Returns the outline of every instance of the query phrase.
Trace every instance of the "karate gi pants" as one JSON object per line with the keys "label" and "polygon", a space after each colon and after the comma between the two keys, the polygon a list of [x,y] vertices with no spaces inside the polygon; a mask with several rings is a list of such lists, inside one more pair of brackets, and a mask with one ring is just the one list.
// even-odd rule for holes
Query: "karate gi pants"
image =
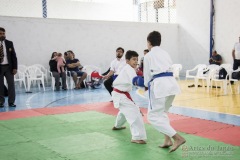
{"label": "karate gi pants", "polygon": [[131,134],[132,136],[132,140],[145,140],[147,139],[146,132],[143,120],[139,107],[132,101],[128,98],[124,94],[113,91],[112,93],[113,101],[116,105],[117,102],[117,107],[119,110],[115,123],[115,127],[118,128],[122,127],[126,121],[129,123],[130,127]]}
{"label": "karate gi pants", "polygon": [[175,95],[173,95],[161,98],[155,98],[155,97],[152,90],[151,89],[150,98],[150,102],[148,108],[148,120],[156,130],[170,137],[172,137],[177,133],[170,124],[170,121],[168,117],[167,113],[169,109],[172,105],[172,103],[175,97]]}

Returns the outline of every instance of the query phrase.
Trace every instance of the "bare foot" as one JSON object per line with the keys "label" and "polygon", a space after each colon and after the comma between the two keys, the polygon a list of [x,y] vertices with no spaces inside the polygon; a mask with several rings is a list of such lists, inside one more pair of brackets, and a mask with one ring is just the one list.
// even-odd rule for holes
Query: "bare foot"
{"label": "bare foot", "polygon": [[131,140],[131,143],[144,144],[146,144],[146,141],[142,140]]}
{"label": "bare foot", "polygon": [[168,142],[170,143],[165,143],[161,145],[158,146],[161,148],[168,148],[173,145],[172,142]]}
{"label": "bare foot", "polygon": [[172,148],[169,152],[169,153],[173,152],[178,149],[181,145],[185,143],[187,141],[182,137],[180,138],[175,140]]}
{"label": "bare foot", "polygon": [[115,126],[111,129],[114,130],[119,130],[126,129],[126,127],[125,126],[118,128],[116,128]]}
{"label": "bare foot", "polygon": [[168,148],[173,145],[171,138],[169,136],[165,135],[165,139],[163,144],[158,147],[162,148]]}

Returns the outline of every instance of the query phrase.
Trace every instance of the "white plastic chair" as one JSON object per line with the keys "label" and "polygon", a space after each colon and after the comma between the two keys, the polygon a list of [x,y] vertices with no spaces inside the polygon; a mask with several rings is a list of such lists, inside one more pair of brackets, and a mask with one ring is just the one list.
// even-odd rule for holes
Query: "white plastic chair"
{"label": "white plastic chair", "polygon": [[198,64],[198,65],[193,68],[194,69],[188,70],[186,72],[186,81],[189,78],[195,79],[194,80],[195,91],[198,87],[198,82],[201,78],[202,82],[202,86],[206,85],[204,83],[205,79],[206,81],[207,79],[206,73],[205,75],[204,72],[207,71],[207,65],[203,64]]}
{"label": "white plastic chair", "polygon": [[38,83],[39,91],[40,89],[40,81],[43,87],[44,92],[45,91],[44,78],[44,74],[40,69],[40,68],[34,65],[33,66],[29,66],[26,71],[27,75],[27,81],[28,87],[28,91],[30,91],[31,84],[35,81],[39,82]]}
{"label": "white plastic chair", "polygon": [[18,65],[18,71],[20,71],[25,74],[26,70],[27,70],[27,66],[25,65]]}
{"label": "white plastic chair", "polygon": [[[240,80],[236,79],[233,79],[232,77],[232,73],[236,72],[240,72],[240,68],[236,69],[238,70],[230,70],[229,73],[229,82],[233,81],[235,84],[236,86],[237,84],[237,93],[240,94]],[[232,92],[232,85],[231,87],[231,94]]]}
{"label": "white plastic chair", "polygon": [[23,82],[24,88],[25,86],[25,91],[27,91],[26,82],[25,72],[24,74],[20,69],[19,71],[18,69],[17,74],[14,75],[14,82],[19,82],[20,88]]}
{"label": "white plastic chair", "polygon": [[[50,73],[51,81],[52,90],[54,91],[55,89],[55,78],[53,76],[52,72],[49,70],[48,72]],[[66,86],[68,89],[68,83],[66,81]],[[63,86],[63,83],[62,84]]]}
{"label": "white plastic chair", "polygon": [[174,77],[178,80],[180,80],[179,74],[180,76],[180,72],[182,69],[182,64],[173,64],[171,68],[172,68],[173,74]]}
{"label": "white plastic chair", "polygon": [[36,67],[41,68],[39,69],[43,72],[45,80],[46,80],[46,84],[48,84],[48,74],[49,74],[47,70],[43,65],[39,64],[34,64],[34,66],[38,66]]}
{"label": "white plastic chair", "polygon": [[[232,92],[232,89],[228,79],[229,79],[229,77],[232,65],[230,64],[223,64],[221,65],[220,65],[219,69],[213,69],[211,75],[211,87],[212,89],[212,84],[215,83],[216,88],[218,87],[218,83],[221,83],[220,88],[221,86],[221,91],[223,90],[225,96],[228,92],[228,91],[227,87],[228,85]],[[227,72],[226,78],[224,79],[219,79],[219,70],[222,68],[224,68]]]}
{"label": "white plastic chair", "polygon": [[215,72],[213,72],[215,73],[211,72],[216,70],[219,71],[220,67],[219,65],[211,64],[213,65],[208,65],[205,72],[207,72],[205,75],[206,78],[205,79],[207,83],[207,92],[209,92],[209,88],[211,87],[211,80],[212,74],[218,74],[216,76],[220,75],[219,74]]}
{"label": "white plastic chair", "polygon": [[[190,78],[191,79],[196,79],[194,78],[199,77],[203,75],[204,70],[206,70],[207,66],[208,65],[202,64],[198,64],[198,65],[193,68],[194,69],[186,70],[186,80]],[[193,74],[194,71],[195,74]]]}
{"label": "white plastic chair", "polygon": [[[66,82],[68,86],[68,83],[70,83],[70,89],[73,89],[74,87],[74,81],[70,71],[67,71],[67,78],[66,76],[67,82]],[[86,87],[85,83],[86,85],[86,79],[84,79],[83,82],[85,86]],[[82,77],[80,76],[76,77],[78,78],[78,80]],[[84,71],[83,70],[83,72],[84,72]]]}

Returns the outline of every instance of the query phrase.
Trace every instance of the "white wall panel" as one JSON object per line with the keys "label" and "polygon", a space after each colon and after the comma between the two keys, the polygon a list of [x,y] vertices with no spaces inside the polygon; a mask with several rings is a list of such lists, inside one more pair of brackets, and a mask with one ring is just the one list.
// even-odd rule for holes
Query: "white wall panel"
{"label": "white wall panel", "polygon": [[154,30],[159,30],[162,34],[162,47],[172,55],[174,63],[179,61],[177,36],[178,38],[178,26],[174,24],[160,24],[146,23],[124,22],[96,21],[72,20],[68,20],[33,18],[0,17],[1,24],[6,30],[6,35],[8,39],[13,41],[15,46],[19,61],[19,64],[23,64],[30,65],[38,63],[48,66],[48,62],[53,51],[63,52],[69,50],[73,50],[77,57],[83,65],[94,64],[100,67],[104,70],[108,68],[111,62],[115,57],[115,51],[117,47],[122,47],[126,50],[134,50],[138,52],[142,58],[143,54],[143,50],[147,48],[147,40],[146,40],[148,33]]}

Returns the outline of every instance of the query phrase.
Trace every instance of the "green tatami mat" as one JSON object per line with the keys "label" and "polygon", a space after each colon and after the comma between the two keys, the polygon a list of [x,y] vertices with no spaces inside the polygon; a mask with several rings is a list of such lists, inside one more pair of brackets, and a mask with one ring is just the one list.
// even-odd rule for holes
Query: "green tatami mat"
{"label": "green tatami mat", "polygon": [[115,116],[114,116],[92,111],[82,112],[27,118],[0,121],[0,160],[162,160],[198,159],[219,160],[237,160],[240,154],[240,147],[232,146],[231,145],[187,134],[181,133],[188,142],[185,144],[176,151],[172,153],[168,153],[169,149],[164,149],[158,148],[158,145],[163,142],[164,136],[156,131],[151,125],[145,124],[148,138],[147,145],[142,145],[130,143],[131,137],[129,127],[127,124],[127,129],[118,131],[111,130],[115,121]]}

